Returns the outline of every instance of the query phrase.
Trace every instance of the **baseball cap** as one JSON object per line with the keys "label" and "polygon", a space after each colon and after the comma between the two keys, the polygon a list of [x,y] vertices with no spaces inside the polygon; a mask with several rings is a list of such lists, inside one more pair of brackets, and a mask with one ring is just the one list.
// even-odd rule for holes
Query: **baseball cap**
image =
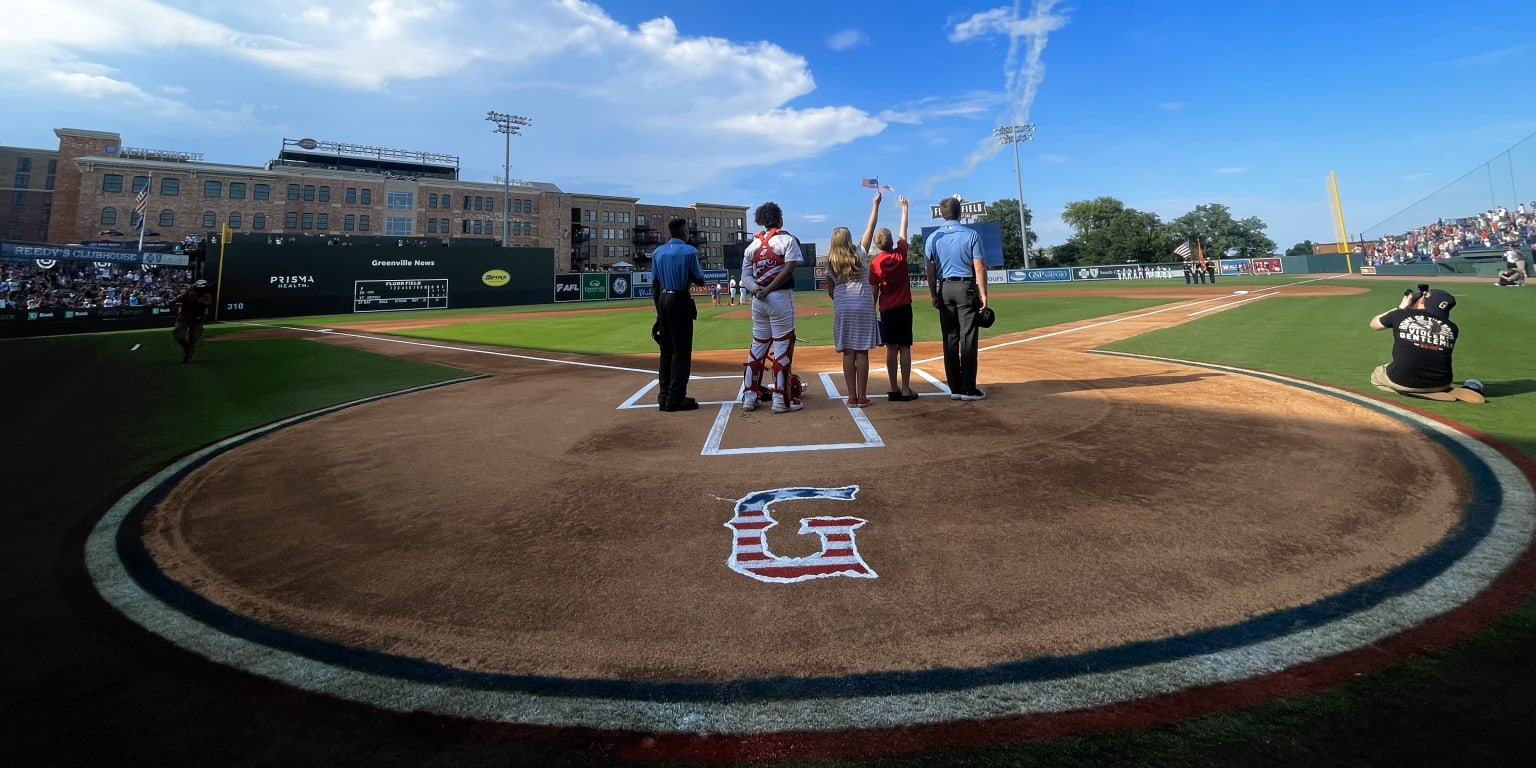
{"label": "baseball cap", "polygon": [[1433,315],[1444,318],[1448,318],[1456,303],[1455,297],[1447,291],[1432,288],[1426,295],[1424,301],[1425,311]]}
{"label": "baseball cap", "polygon": [[201,288],[205,288],[209,286],[209,282],[205,279],[200,279],[193,282],[193,287]]}
{"label": "baseball cap", "polygon": [[995,312],[989,307],[981,310],[976,317],[976,323],[979,327],[986,328],[991,328],[995,321]]}

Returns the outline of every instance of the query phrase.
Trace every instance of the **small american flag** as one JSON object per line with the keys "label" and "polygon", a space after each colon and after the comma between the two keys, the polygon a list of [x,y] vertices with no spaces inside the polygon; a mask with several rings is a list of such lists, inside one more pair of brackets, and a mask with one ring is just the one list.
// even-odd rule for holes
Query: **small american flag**
{"label": "small american flag", "polygon": [[135,198],[134,211],[134,215],[138,228],[143,228],[145,216],[147,208],[147,186],[138,192]]}
{"label": "small american flag", "polygon": [[1188,242],[1189,241],[1184,241],[1173,250],[1176,254],[1187,260],[1192,257],[1192,251]]}
{"label": "small american flag", "polygon": [[880,187],[877,178],[861,178],[861,186],[867,188],[878,190]]}

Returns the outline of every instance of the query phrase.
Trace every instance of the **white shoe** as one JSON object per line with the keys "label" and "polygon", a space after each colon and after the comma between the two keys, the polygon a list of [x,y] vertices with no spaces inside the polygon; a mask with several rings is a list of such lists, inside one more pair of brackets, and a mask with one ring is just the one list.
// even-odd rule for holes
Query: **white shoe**
{"label": "white shoe", "polygon": [[756,392],[750,391],[744,394],[742,402],[742,411],[747,412],[754,411],[758,406],[759,402],[759,398]]}
{"label": "white shoe", "polygon": [[988,395],[982,390],[978,388],[971,391],[971,393],[958,395],[958,399],[966,401],[977,401],[984,400]]}
{"label": "white shoe", "polygon": [[771,408],[774,413],[784,413],[793,412],[801,410],[803,406],[801,402],[797,400],[791,400],[786,403],[775,398]]}

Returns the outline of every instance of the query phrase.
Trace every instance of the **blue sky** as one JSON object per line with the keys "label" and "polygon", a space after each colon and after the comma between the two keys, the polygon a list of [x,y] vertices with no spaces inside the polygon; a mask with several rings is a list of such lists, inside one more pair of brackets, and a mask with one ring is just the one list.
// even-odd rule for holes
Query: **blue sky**
{"label": "blue sky", "polygon": [[[1367,229],[1447,185],[1470,187],[1469,205],[1536,199],[1536,140],[1522,144],[1492,192],[1477,179],[1452,184],[1536,131],[1536,3],[1493,0],[1467,6],[1411,0],[1183,2],[805,2],[502,0],[378,0],[221,2],[214,0],[6,0],[0,42],[0,145],[53,147],[56,126],[119,131],[128,146],[199,152],[212,161],[259,165],[275,156],[282,138],[305,137],[459,155],[464,178],[488,181],[502,173],[503,141],[483,119],[488,109],[528,116],[534,122],[512,141],[512,177],[552,182],[567,191],[627,195],[662,204],[780,202],[792,232],[824,244],[835,225],[861,229],[870,205],[858,179],[875,175],[914,200],[914,230],[928,223],[928,205],[949,194],[989,201],[1017,196],[1012,152],[990,137],[996,125],[1035,122],[1035,140],[1020,147],[1023,188],[1043,244],[1056,244],[1072,234],[1059,217],[1066,203],[1106,195],[1169,220],[1203,203],[1225,203],[1238,218],[1258,216],[1281,250],[1302,239],[1333,240],[1325,177],[1336,171],[1351,234]],[[894,225],[894,200],[882,213]]]}

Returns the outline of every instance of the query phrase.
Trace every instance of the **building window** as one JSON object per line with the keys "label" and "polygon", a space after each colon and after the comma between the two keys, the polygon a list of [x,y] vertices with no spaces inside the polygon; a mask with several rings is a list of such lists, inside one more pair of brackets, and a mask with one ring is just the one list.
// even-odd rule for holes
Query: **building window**
{"label": "building window", "polygon": [[171,209],[164,209],[159,213],[158,226],[163,227],[170,227],[174,226],[175,218],[175,212]]}
{"label": "building window", "polygon": [[101,210],[100,223],[104,225],[112,225],[116,224],[117,218],[117,214],[115,208],[111,207],[106,207]]}
{"label": "building window", "polygon": [[472,224],[472,234],[482,234],[482,222],[479,220],[474,220]]}
{"label": "building window", "polygon": [[205,229],[212,229],[217,226],[217,217],[215,211],[205,211],[202,217],[202,227]]}
{"label": "building window", "polygon": [[389,236],[409,236],[413,234],[412,230],[413,220],[408,217],[386,217],[385,224],[385,234]]}
{"label": "building window", "polygon": [[446,233],[450,232],[450,223],[449,219],[444,218],[439,220],[439,227],[441,232]]}
{"label": "building window", "polygon": [[259,230],[265,229],[266,225],[266,219],[265,214],[257,213],[252,216],[252,229]]}
{"label": "building window", "polygon": [[462,234],[469,234],[471,225],[469,220],[464,220],[461,222],[462,228]]}
{"label": "building window", "polygon": [[246,196],[246,184],[243,182],[229,182],[228,195],[229,199],[244,199]]}
{"label": "building window", "polygon": [[298,228],[298,216],[297,212],[286,212],[284,215],[284,228],[290,230]]}
{"label": "building window", "polygon": [[123,186],[123,177],[119,174],[104,174],[102,178],[102,193],[118,193],[122,192]]}
{"label": "building window", "polygon": [[636,222],[637,226],[642,227],[647,227],[647,217],[644,215],[638,215],[636,218]]}
{"label": "building window", "polygon": [[467,211],[467,210],[471,210],[472,204],[472,197],[466,194],[463,198],[463,209]]}
{"label": "building window", "polygon": [[295,201],[299,200],[300,185],[296,184],[288,184],[287,189],[287,199],[291,201]]}
{"label": "building window", "polygon": [[320,186],[318,189],[318,201],[324,203],[330,202],[331,192],[329,186]]}
{"label": "building window", "polygon": [[258,183],[253,185],[252,196],[253,200],[265,201],[270,199],[270,184]]}
{"label": "building window", "polygon": [[242,214],[239,212],[232,212],[228,214],[227,225],[230,229],[239,229],[242,225]]}
{"label": "building window", "polygon": [[30,178],[29,174],[21,173],[15,174],[14,183],[14,187],[21,189],[29,188],[30,184]]}
{"label": "building window", "polygon": [[630,213],[626,212],[621,212],[619,215],[619,223],[630,223]]}
{"label": "building window", "polygon": [[530,199],[524,199],[523,201],[525,213],[534,213],[533,205],[531,204],[534,202]]}
{"label": "building window", "polygon": [[603,211],[602,213],[603,219],[602,217],[603,222],[610,223],[614,221],[614,211]]}
{"label": "building window", "polygon": [[433,218],[429,218],[426,222],[426,227],[427,233],[432,234],[437,233],[437,219]]}
{"label": "building window", "polygon": [[356,188],[349,187],[345,189],[344,198],[344,202],[347,204],[356,204]]}
{"label": "building window", "polygon": [[314,225],[314,214],[312,213],[306,212],[302,214],[302,229],[313,229]]}
{"label": "building window", "polygon": [[328,214],[324,213],[319,213],[316,218],[316,229],[325,230],[329,228]]}
{"label": "building window", "polygon": [[387,192],[386,203],[387,208],[391,210],[412,210],[414,206],[413,193],[407,192]]}
{"label": "building window", "polygon": [[18,157],[16,161],[16,172],[30,172],[31,168],[31,159],[27,157]]}
{"label": "building window", "polygon": [[359,215],[359,231],[369,231],[370,227],[370,219],[369,215]]}
{"label": "building window", "polygon": [[522,213],[522,199],[512,199],[511,211],[514,213]]}
{"label": "building window", "polygon": [[352,214],[345,214],[343,218],[343,231],[352,231],[355,226],[355,216]]}
{"label": "building window", "polygon": [[371,205],[371,189],[367,188],[360,188],[360,203],[363,205]]}
{"label": "building window", "polygon": [[55,181],[56,177],[53,175],[47,175],[45,178],[45,190],[53,190],[55,187]]}
{"label": "building window", "polygon": [[216,181],[205,181],[203,195],[206,198],[220,198],[222,195],[222,182]]}
{"label": "building window", "polygon": [[314,185],[303,185],[303,201],[315,201],[316,197],[316,189]]}
{"label": "building window", "polygon": [[597,211],[593,209],[589,209],[584,212],[586,221],[596,221],[596,217]]}
{"label": "building window", "polygon": [[141,191],[148,189],[150,182],[149,176],[133,176],[131,188],[133,193],[136,194]]}
{"label": "building window", "polygon": [[435,193],[430,193],[428,200],[428,209],[436,209],[438,206],[438,195]]}

